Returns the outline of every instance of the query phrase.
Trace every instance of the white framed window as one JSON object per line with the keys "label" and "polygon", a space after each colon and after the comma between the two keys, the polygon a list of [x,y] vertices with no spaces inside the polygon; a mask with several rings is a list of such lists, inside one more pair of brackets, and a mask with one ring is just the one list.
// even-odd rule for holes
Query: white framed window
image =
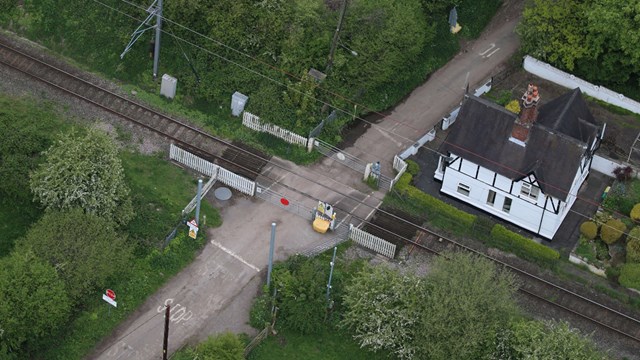
{"label": "white framed window", "polygon": [[486,203],[491,206],[494,206],[496,197],[496,192],[492,190],[489,190]]}
{"label": "white framed window", "polygon": [[528,198],[533,200],[537,200],[540,190],[540,188],[534,185],[527,183],[522,183],[520,194]]}
{"label": "white framed window", "polygon": [[457,188],[457,192],[466,196],[469,196],[470,192],[470,187],[467,185],[460,183],[459,183]]}
{"label": "white framed window", "polygon": [[506,213],[509,213],[511,208],[512,203],[512,199],[508,197],[505,197],[503,205],[502,211]]}

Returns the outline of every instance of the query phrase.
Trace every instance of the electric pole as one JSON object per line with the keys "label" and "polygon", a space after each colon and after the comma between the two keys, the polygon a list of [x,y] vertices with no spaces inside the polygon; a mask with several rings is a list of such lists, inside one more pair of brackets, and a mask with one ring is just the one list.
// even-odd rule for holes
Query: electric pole
{"label": "electric pole", "polygon": [[[163,7],[163,0],[155,0],[146,11],[149,15],[145,19],[132,34],[129,42],[120,56],[122,60],[127,52],[131,49],[134,44],[142,35],[145,31],[155,28],[155,40],[153,41],[154,47],[153,51],[154,55],[153,73],[154,81],[157,77],[159,59],[161,30]],[[154,16],[156,19],[156,26],[149,26]]]}
{"label": "electric pole", "polygon": [[267,277],[267,287],[271,286],[270,285],[272,268],[273,264],[273,258],[275,241],[276,223],[274,223],[276,222],[272,223],[271,232],[270,244],[269,253],[268,272]]}
{"label": "electric pole", "polygon": [[155,44],[154,54],[153,75],[154,81],[157,77],[160,50],[161,30],[163,7],[163,0],[157,0],[158,2],[156,9]]}
{"label": "electric pole", "polygon": [[168,352],[168,337],[169,333],[170,313],[170,305],[166,305],[165,318],[165,326],[164,330],[163,349],[163,360],[167,360]]}
{"label": "electric pole", "polygon": [[335,32],[333,38],[329,55],[327,66],[324,72],[327,75],[333,63],[334,54],[339,41],[339,37],[344,18],[346,10],[348,0],[343,0],[342,3],[338,24]]}

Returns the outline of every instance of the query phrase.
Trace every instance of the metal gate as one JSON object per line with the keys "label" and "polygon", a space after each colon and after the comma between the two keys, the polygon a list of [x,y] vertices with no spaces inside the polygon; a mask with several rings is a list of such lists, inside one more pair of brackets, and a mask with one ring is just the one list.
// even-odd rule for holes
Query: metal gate
{"label": "metal gate", "polygon": [[256,182],[255,196],[279,207],[284,210],[308,219],[311,220],[312,214],[314,209],[294,200],[288,199],[284,196]]}

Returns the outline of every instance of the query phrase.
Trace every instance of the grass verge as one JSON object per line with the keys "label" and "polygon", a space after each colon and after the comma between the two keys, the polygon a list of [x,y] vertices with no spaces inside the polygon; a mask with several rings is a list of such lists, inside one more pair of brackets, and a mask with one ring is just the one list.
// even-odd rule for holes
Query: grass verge
{"label": "grass verge", "polygon": [[390,357],[385,353],[374,353],[360,348],[356,342],[352,340],[350,335],[342,330],[336,329],[331,330],[326,330],[321,333],[313,335],[304,335],[288,330],[284,330],[280,332],[275,336],[270,336],[249,355],[248,360],[281,360],[285,359],[328,360],[342,360],[346,358],[353,360],[368,360],[387,359]]}

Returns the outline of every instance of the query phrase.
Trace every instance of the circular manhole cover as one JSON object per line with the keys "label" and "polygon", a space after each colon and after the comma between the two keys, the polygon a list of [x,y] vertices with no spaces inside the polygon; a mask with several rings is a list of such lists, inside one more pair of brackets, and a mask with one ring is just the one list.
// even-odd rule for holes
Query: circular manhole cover
{"label": "circular manhole cover", "polygon": [[218,187],[214,192],[214,196],[219,200],[229,200],[231,197],[232,193],[230,189],[226,187]]}

